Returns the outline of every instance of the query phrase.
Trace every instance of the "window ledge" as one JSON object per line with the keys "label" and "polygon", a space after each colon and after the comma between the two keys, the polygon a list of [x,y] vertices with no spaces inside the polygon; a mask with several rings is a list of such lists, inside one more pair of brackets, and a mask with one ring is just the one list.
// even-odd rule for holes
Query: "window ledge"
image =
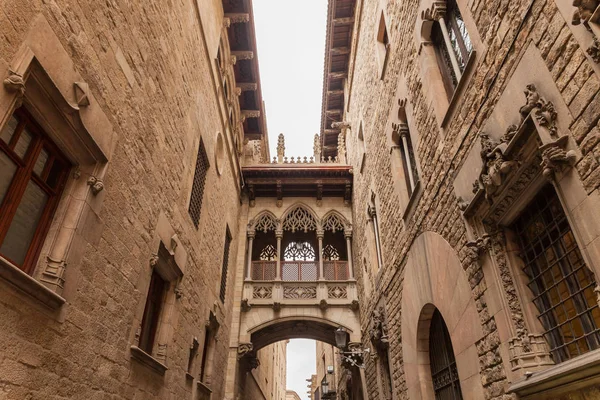
{"label": "window ledge", "polygon": [[212,391],[208,385],[200,381],[198,381],[197,386],[197,390],[202,394],[209,396],[212,394]]}
{"label": "window ledge", "polygon": [[459,102],[459,100],[462,96],[462,92],[467,83],[470,79],[471,74],[477,57],[477,53],[474,48],[468,60],[461,78],[456,87],[453,94],[441,124],[442,127],[445,127],[449,122]]}
{"label": "window ledge", "polygon": [[600,368],[600,349],[580,356],[551,367],[539,372],[534,373],[529,377],[513,384],[508,389],[508,393],[514,393],[521,397],[530,396],[534,395],[538,396],[551,390],[555,392],[557,387],[562,391],[567,391],[571,385],[575,384],[579,387],[587,386],[592,384],[591,379],[599,380]]}
{"label": "window ledge", "polygon": [[163,364],[153,357],[138,347],[136,346],[131,346],[130,349],[132,358],[149,367],[157,372],[163,376],[168,369],[167,366]]}
{"label": "window ledge", "polygon": [[31,297],[37,300],[46,306],[54,310],[59,309],[66,301],[65,299],[42,284],[5,259],[0,256],[0,277],[20,290]]}

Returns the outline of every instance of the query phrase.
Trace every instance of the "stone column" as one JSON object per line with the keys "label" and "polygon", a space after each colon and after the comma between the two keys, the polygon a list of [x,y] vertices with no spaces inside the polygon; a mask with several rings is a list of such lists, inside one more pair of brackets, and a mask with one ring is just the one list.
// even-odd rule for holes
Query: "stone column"
{"label": "stone column", "polygon": [[346,240],[347,249],[348,269],[348,276],[349,280],[354,280],[353,266],[352,257],[351,243],[352,231],[351,229],[348,229],[344,231],[344,235]]}
{"label": "stone column", "polygon": [[279,230],[276,231],[277,245],[277,255],[276,276],[276,280],[279,281],[281,280],[281,256],[282,258],[281,249],[281,244],[283,235],[283,231]]}
{"label": "stone column", "polygon": [[412,163],[410,155],[410,149],[408,144],[408,140],[409,130],[407,123],[399,123],[399,131],[402,141],[404,150],[403,155],[406,163],[410,186],[411,194],[414,190],[416,185],[414,180]]}
{"label": "stone column", "polygon": [[247,233],[248,243],[248,251],[247,269],[246,280],[251,280],[252,278],[252,255],[253,241],[255,236],[255,232],[254,230],[250,231],[250,229]]}
{"label": "stone column", "polygon": [[324,280],[325,279],[324,275],[323,258],[323,245],[324,231],[322,230],[317,230],[318,247],[319,263],[318,279],[320,280]]}

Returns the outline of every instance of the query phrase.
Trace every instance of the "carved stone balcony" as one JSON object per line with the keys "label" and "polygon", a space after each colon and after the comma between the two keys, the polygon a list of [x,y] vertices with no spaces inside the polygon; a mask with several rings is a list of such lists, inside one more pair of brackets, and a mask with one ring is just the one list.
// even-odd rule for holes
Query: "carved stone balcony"
{"label": "carved stone balcony", "polygon": [[330,306],[353,306],[358,299],[356,285],[356,281],[347,281],[314,280],[310,281],[246,281],[244,285],[244,299],[247,299],[248,306],[268,306],[276,308],[287,305],[302,306],[313,306],[322,308]]}

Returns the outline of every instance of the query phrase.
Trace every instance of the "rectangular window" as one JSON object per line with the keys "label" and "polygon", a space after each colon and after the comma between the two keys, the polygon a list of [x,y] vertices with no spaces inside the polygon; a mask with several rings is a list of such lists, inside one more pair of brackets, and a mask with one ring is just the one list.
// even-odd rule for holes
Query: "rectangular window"
{"label": "rectangular window", "polygon": [[154,347],[157,332],[164,301],[165,293],[169,285],[154,268],[151,278],[143,316],[139,341],[139,348],[151,355]]}
{"label": "rectangular window", "polygon": [[226,287],[227,283],[228,265],[229,254],[230,250],[230,246],[232,238],[230,233],[229,228],[226,228],[226,235],[225,239],[223,260],[221,280],[220,293],[220,298],[223,303],[225,301]]}
{"label": "rectangular window", "polygon": [[533,301],[539,312],[538,317],[545,329],[545,334],[556,364],[600,347],[600,314],[594,290],[596,283],[594,275],[585,264],[559,199],[552,186],[546,186],[536,197],[513,225],[520,244],[522,257],[525,263],[524,271],[529,279],[528,285],[534,296]]}
{"label": "rectangular window", "polygon": [[202,202],[207,171],[209,167],[208,158],[205,149],[203,141],[200,140],[195,170],[194,178],[188,212],[197,230],[198,229],[200,220]]}
{"label": "rectangular window", "polygon": [[200,377],[200,381],[206,383],[207,373],[207,366],[208,354],[210,347],[210,341],[212,340],[210,330],[209,328],[205,328],[205,335],[203,349],[201,362]]}
{"label": "rectangular window", "polygon": [[19,108],[11,117],[0,133],[0,216],[0,255],[20,268],[31,275],[58,203],[68,175],[70,164],[54,144],[34,121],[25,109]]}

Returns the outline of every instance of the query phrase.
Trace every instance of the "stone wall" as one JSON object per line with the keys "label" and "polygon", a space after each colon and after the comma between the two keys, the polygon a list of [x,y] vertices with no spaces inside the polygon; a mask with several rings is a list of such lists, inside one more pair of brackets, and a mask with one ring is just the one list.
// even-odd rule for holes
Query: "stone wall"
{"label": "stone wall", "polygon": [[[230,144],[215,80],[217,71],[214,63],[223,24],[221,2],[208,1],[136,2],[55,0],[0,1],[1,67],[4,75],[22,43],[39,20],[46,20],[84,81],[88,83],[98,107],[107,115],[116,139],[104,179],[101,207],[96,215],[90,214],[82,228],[88,241],[74,244],[63,295],[67,303],[58,311],[52,311],[15,289],[5,281],[0,282],[0,340],[3,350],[0,356],[0,399],[112,398],[116,399],[191,398],[197,381],[186,380],[189,348],[193,337],[198,337],[201,352],[209,311],[214,312],[220,324],[213,353],[211,386],[214,398],[222,398],[230,329],[231,292],[234,280],[237,240],[232,241],[227,294],[225,304],[218,300],[226,225],[235,239],[238,235],[239,194],[237,164],[230,158],[219,175],[216,170],[214,152],[217,133],[222,132]],[[174,307],[175,329],[167,350],[166,363],[168,370],[163,377],[130,357],[130,350],[137,327],[133,323],[144,306],[150,270],[149,259],[157,251],[152,244],[160,212],[164,213],[187,254],[187,262],[180,288],[183,294]],[[199,230],[195,228],[187,211],[199,141],[202,136],[211,166],[208,171]],[[197,379],[200,356],[193,362],[192,375]],[[52,57],[41,61],[51,66]]]}
{"label": "stone wall", "polygon": [[[420,233],[428,231],[436,232],[446,240],[460,257],[465,273],[464,278],[469,282],[484,335],[477,343],[481,377],[486,399],[510,397],[504,393],[509,384],[500,351],[496,322],[487,311],[486,278],[477,263],[471,264],[466,247],[470,233],[459,209],[453,185],[454,178],[477,139],[477,134],[485,125],[527,48],[536,46],[561,95],[571,119],[567,125],[583,156],[576,167],[588,194],[597,196],[600,170],[598,166],[598,122],[600,111],[598,68],[585,52],[586,46],[578,41],[582,33],[571,25],[564,9],[570,14],[573,8],[562,5],[560,12],[556,3],[571,3],[551,0],[515,1],[458,1],[476,50],[475,64],[443,124],[437,96],[445,97],[445,93],[432,90],[433,82],[425,76],[419,28],[420,13],[426,6],[415,0],[399,2],[382,0],[359,2],[357,8],[360,30],[355,34],[356,52],[347,88],[350,94],[345,117],[353,127],[346,140],[350,162],[356,167],[353,203],[355,268],[361,291],[361,319],[363,332],[368,332],[371,312],[381,298],[385,298],[390,340],[390,365],[393,375],[395,398],[407,398],[400,325],[403,282],[403,273],[409,250]],[[402,97],[407,98],[413,142],[420,168],[422,192],[406,220],[392,172],[389,121],[397,110],[399,86],[404,86]],[[363,259],[371,260],[374,247],[366,210],[372,193],[376,194],[384,267],[365,285],[373,287],[365,294],[364,272]],[[383,80],[379,79],[375,36],[382,8],[385,14],[390,36],[391,48]],[[375,374],[375,363],[369,362],[366,372],[368,391],[375,398],[381,398]],[[356,136],[362,122],[367,152],[364,170],[359,174],[362,145]],[[511,99],[515,113],[526,100],[521,92],[513,92]]]}

